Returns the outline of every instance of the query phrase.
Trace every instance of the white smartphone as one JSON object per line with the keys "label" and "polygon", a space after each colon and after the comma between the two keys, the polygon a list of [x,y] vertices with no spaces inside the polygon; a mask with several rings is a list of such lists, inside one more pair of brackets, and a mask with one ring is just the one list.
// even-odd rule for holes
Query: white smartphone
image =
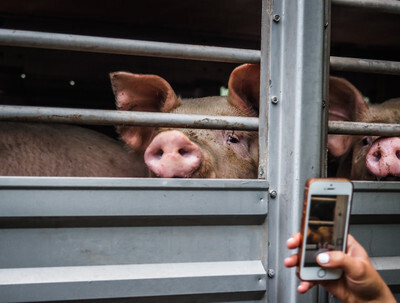
{"label": "white smartphone", "polygon": [[297,273],[300,279],[309,281],[320,280],[332,280],[339,279],[342,274],[342,269],[328,269],[320,267],[316,260],[317,255],[323,252],[335,250],[346,251],[348,230],[351,207],[353,188],[352,184],[348,179],[330,178],[315,178],[307,180],[304,195],[303,213],[301,225],[301,245],[299,249],[299,263],[297,269]]}

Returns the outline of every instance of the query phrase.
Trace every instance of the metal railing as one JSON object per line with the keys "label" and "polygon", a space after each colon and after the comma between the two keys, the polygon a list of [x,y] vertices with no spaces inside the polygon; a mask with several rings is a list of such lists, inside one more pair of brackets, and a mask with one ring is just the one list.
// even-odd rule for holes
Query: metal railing
{"label": "metal railing", "polygon": [[62,123],[94,125],[125,125],[146,126],[161,125],[165,127],[197,128],[220,129],[239,130],[258,131],[258,118],[250,117],[220,116],[192,115],[149,112],[137,112],[110,110],[82,109],[23,106],[12,106],[4,105],[0,107],[0,120]]}
{"label": "metal railing", "polygon": [[[0,45],[10,46],[40,48],[75,51],[129,55],[162,57],[169,58],[220,62],[243,63],[259,63],[261,59],[261,52],[257,50],[228,48],[208,46],[180,44],[137,40],[123,39],[54,33],[16,30],[6,29],[0,29]],[[400,75],[400,62],[351,58],[330,57],[330,62],[331,68],[337,70],[341,70],[374,73],[384,73]]]}
{"label": "metal railing", "polygon": [[[121,125],[144,126],[161,125],[165,127],[198,128],[236,130],[257,131],[259,124],[259,118],[251,117],[215,116],[179,114],[144,112],[134,112],[111,110],[102,110],[71,108],[59,108],[27,106],[20,106],[0,105],[0,120],[13,121],[20,121],[75,124],[90,125]],[[328,133],[333,134],[373,135],[386,136],[400,136],[400,124],[366,123],[356,122],[328,121]]]}
{"label": "metal railing", "polygon": [[240,63],[258,63],[260,60],[260,51],[255,50],[228,48],[198,45],[194,45],[137,40],[113,38],[65,34],[7,29],[0,29],[0,45],[11,46],[65,50],[86,52],[105,53],[124,55],[132,55],[195,60]]}
{"label": "metal railing", "polygon": [[365,9],[373,9],[374,11],[381,12],[396,14],[400,14],[400,2],[395,0],[331,0],[333,5],[338,5],[348,7],[358,8]]}

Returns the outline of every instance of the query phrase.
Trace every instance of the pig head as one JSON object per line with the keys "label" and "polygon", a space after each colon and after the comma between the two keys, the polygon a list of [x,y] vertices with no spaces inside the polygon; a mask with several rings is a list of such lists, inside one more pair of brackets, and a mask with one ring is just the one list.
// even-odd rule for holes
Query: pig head
{"label": "pig head", "polygon": [[[396,181],[400,180],[400,137],[361,136],[339,135],[328,135],[328,149],[331,156],[336,157],[339,161],[337,172],[337,177],[345,177],[357,180],[369,180]],[[374,123],[400,123],[400,99],[392,99],[377,105],[368,105],[364,100],[360,92],[351,84],[347,80],[331,76],[330,83],[329,120],[335,121],[348,121]]]}
{"label": "pig head", "polygon": [[[188,129],[176,129],[148,127],[118,126],[117,130],[124,141],[135,151],[144,154],[144,159],[153,176],[168,178],[256,178],[258,169],[258,132],[222,130]],[[227,97],[221,97],[217,96],[193,99],[179,99],[167,81],[157,75],[141,75],[124,72],[115,72],[110,75],[112,86],[116,99],[117,106],[119,110],[187,114],[258,117],[260,72],[259,65],[246,64],[236,68],[231,74],[229,81],[229,93]]]}

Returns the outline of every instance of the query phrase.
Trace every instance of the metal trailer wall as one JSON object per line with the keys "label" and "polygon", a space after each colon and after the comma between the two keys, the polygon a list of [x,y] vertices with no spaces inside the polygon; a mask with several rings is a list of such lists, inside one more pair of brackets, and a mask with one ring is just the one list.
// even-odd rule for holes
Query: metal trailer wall
{"label": "metal trailer wall", "polygon": [[[263,0],[262,45],[260,54],[243,50],[237,53],[251,53],[252,59],[243,56],[233,62],[261,61],[261,83],[271,83],[261,87],[261,104],[260,117],[249,122],[230,120],[216,128],[235,127],[235,122],[253,129],[259,123],[261,157],[260,180],[211,180],[48,178],[1,178],[0,284],[1,302],[77,301],[130,302],[315,302],[324,300],[324,294],[316,291],[305,296],[296,294],[297,279],[293,271],[282,268],[283,259],[288,253],[284,247],[287,237],[298,229],[304,179],[324,174],[324,142],[326,134],[323,104],[329,57],[329,3],[318,1],[269,1]],[[355,189],[351,231],[367,249],[384,278],[395,292],[399,290],[400,248],[394,238],[397,233],[400,201],[398,183],[355,182]],[[231,50],[211,49],[198,54],[200,48],[173,46],[166,56],[207,60],[229,60]],[[331,69],[343,65],[352,70],[356,62],[330,58]],[[0,30],[1,43],[12,44],[7,36],[18,36],[19,32]],[[191,125],[199,117],[177,117],[174,125]],[[11,119],[14,108],[2,107],[3,119]],[[144,123],[170,122],[170,116],[150,121],[144,117]],[[392,69],[397,74],[398,63],[376,63]],[[23,41],[13,45],[36,47],[51,47],[46,43],[34,46]],[[134,49],[130,54],[155,55],[161,54]],[[332,130],[335,125],[329,124],[329,132],[342,132],[344,127],[339,124],[339,130]],[[98,117],[90,123],[103,123],[107,117]],[[361,71],[375,69],[374,64],[366,64]],[[354,1],[333,1],[340,5]],[[31,33],[33,41],[37,41],[37,33]],[[382,132],[379,128],[372,127],[374,132]],[[216,58],[219,50],[225,55]],[[69,43],[63,47],[75,47]]]}

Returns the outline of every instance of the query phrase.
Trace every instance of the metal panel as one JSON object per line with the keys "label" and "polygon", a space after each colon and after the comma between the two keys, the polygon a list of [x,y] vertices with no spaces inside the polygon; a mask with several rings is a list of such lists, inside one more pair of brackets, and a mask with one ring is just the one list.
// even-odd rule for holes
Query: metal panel
{"label": "metal panel", "polygon": [[395,256],[397,257],[377,257],[371,258],[371,261],[374,266],[379,272],[380,274],[388,285],[400,285],[400,256]]}
{"label": "metal panel", "polygon": [[128,179],[83,178],[13,177],[0,177],[1,212],[0,249],[0,302],[30,302],[56,300],[78,300],[89,299],[161,297],[184,296],[214,295],[218,294],[218,300],[229,300],[241,293],[238,300],[261,300],[266,288],[266,273],[261,262],[264,250],[263,240],[266,232],[263,226],[267,213],[268,191],[268,182],[264,180]]}
{"label": "metal panel", "polygon": [[120,266],[106,266],[50,268],[0,269],[0,302],[34,302],[52,300],[65,300],[109,298],[139,297],[173,295],[204,294],[216,293],[265,292],[266,274],[260,261],[244,261],[239,262],[189,263],[132,265]]}
{"label": "metal panel", "polygon": [[[356,182],[353,182],[354,190],[352,210],[352,215],[400,215],[400,182]],[[373,218],[371,218],[371,223],[373,222]]]}
{"label": "metal panel", "polygon": [[268,1],[269,6],[264,7],[269,9],[271,28],[270,39],[271,51],[268,58],[270,62],[269,79],[269,100],[275,96],[279,102],[269,103],[268,154],[268,173],[267,178],[270,183],[270,191],[274,190],[277,194],[276,198],[270,200],[268,219],[268,267],[278,272],[273,279],[268,279],[268,302],[315,302],[317,296],[312,296],[312,291],[307,295],[298,295],[297,290],[298,281],[294,270],[282,269],[283,259],[290,254],[286,249],[285,244],[288,237],[299,229],[304,184],[307,178],[319,176],[323,170],[320,160],[324,144],[321,139],[324,133],[322,117],[323,105],[323,83],[326,71],[324,64],[326,56],[323,51],[325,40],[326,28],[325,1]]}
{"label": "metal panel", "polygon": [[371,222],[363,224],[351,224],[349,231],[363,246],[367,251],[370,257],[389,257],[400,256],[400,244],[398,240],[398,236],[400,233],[400,224],[374,224],[371,219]]}
{"label": "metal panel", "polygon": [[61,217],[78,216],[82,217],[93,216],[110,217],[173,216],[204,216],[209,215],[218,216],[242,216],[249,215],[266,217],[267,211],[267,196],[268,182],[263,180],[216,180],[194,179],[187,180],[171,179],[76,178],[20,177],[0,177],[0,192],[2,197],[0,204],[2,210],[0,217],[6,218],[17,217]]}
{"label": "metal panel", "polygon": [[127,227],[111,226],[107,227],[107,221],[97,219],[96,223],[104,227],[34,228],[4,228],[0,230],[0,268],[49,267],[112,265],[157,263],[206,262],[254,260],[260,260],[263,251],[265,232],[256,222],[242,222],[239,218],[237,224],[227,222],[222,218],[211,223],[206,220],[191,219],[184,222],[174,218],[169,220],[162,221],[162,225],[156,220],[150,218],[141,226]]}

